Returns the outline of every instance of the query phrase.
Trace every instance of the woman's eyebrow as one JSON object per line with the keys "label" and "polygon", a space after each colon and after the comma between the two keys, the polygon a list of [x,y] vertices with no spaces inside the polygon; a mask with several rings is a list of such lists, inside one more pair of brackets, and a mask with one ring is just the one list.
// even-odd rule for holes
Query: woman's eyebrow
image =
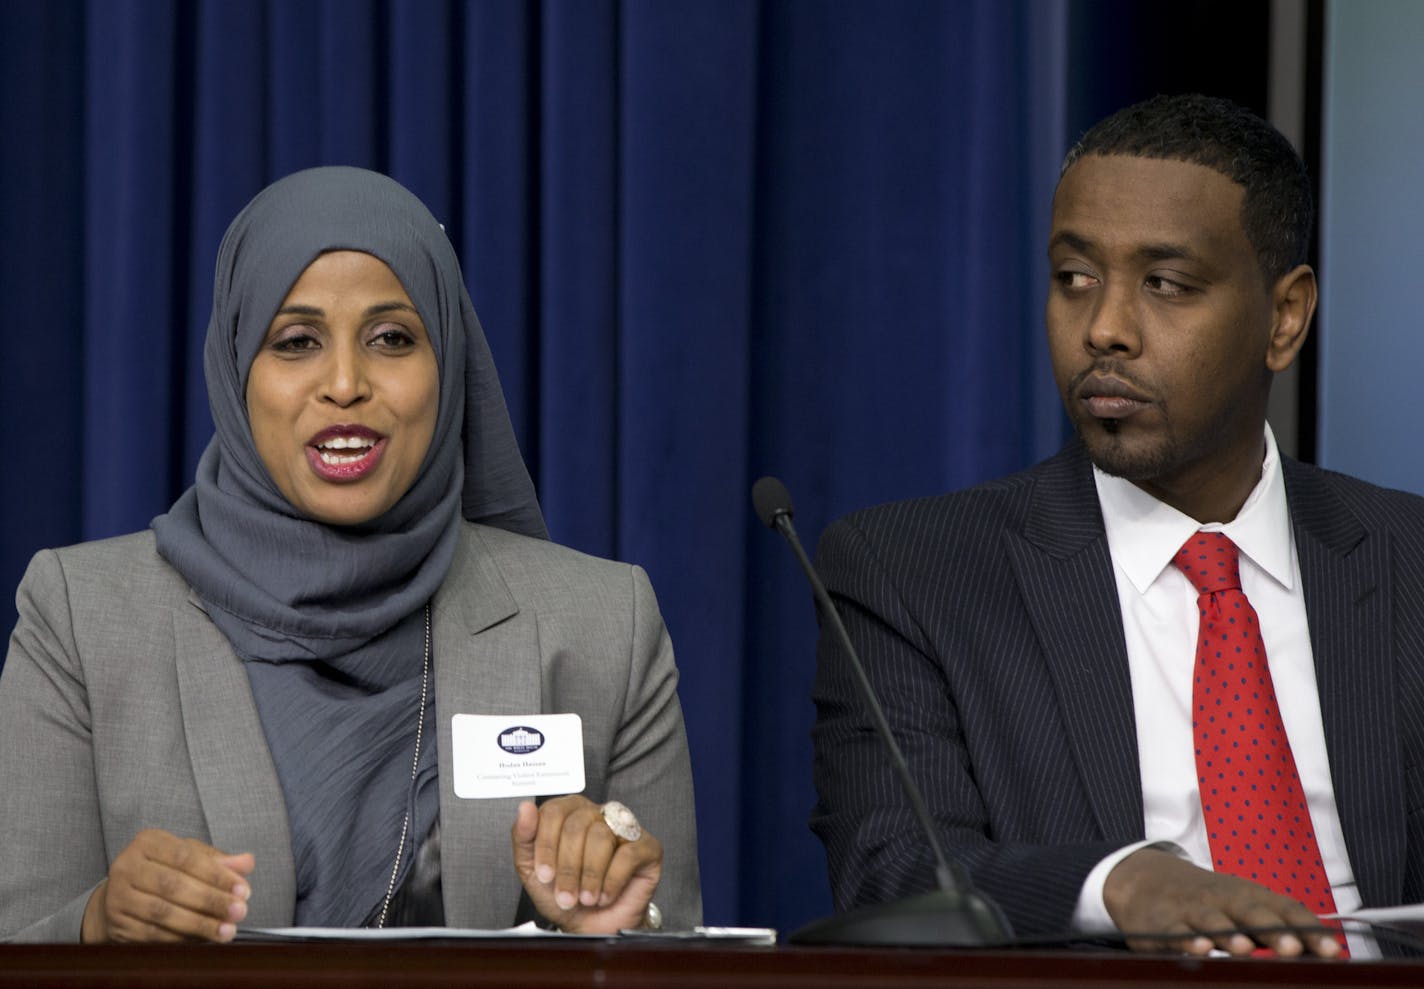
{"label": "woman's eyebrow", "polygon": [[369,317],[393,311],[402,311],[414,314],[419,315],[417,311],[412,305],[397,301],[392,301],[375,304],[371,306],[365,311],[365,315]]}
{"label": "woman's eyebrow", "polygon": [[[416,309],[409,304],[397,301],[391,301],[374,304],[366,309],[364,315],[368,317],[394,311],[403,311],[419,315]],[[314,306],[297,304],[290,304],[282,307],[277,311],[277,315],[291,315],[315,317],[323,317],[327,314],[322,308]]]}

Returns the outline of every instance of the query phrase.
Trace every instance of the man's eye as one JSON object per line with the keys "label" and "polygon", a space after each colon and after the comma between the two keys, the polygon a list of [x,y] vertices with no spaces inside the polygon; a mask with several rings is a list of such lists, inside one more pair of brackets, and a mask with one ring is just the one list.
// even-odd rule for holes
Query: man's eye
{"label": "man's eye", "polygon": [[1148,288],[1159,294],[1169,296],[1178,296],[1183,295],[1191,291],[1190,287],[1162,276],[1147,276],[1145,283]]}
{"label": "man's eye", "polygon": [[1078,271],[1063,270],[1055,273],[1054,277],[1062,287],[1073,289],[1090,287],[1096,280],[1089,274]]}

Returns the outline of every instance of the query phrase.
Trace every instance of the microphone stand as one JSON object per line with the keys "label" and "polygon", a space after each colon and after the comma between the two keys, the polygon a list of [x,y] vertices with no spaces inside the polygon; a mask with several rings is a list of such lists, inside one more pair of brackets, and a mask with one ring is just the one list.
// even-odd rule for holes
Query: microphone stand
{"label": "microphone stand", "polygon": [[914,946],[939,947],[998,946],[1010,944],[1013,938],[1010,926],[998,906],[976,891],[965,872],[945,856],[921,791],[915,783],[874,690],[832,599],[800,542],[792,521],[791,497],[783,484],[774,477],[761,477],[753,487],[753,500],[759,519],[786,539],[812,588],[813,595],[839,644],[845,651],[876,730],[888,752],[899,781],[932,851],[937,889],[888,903],[869,905],[811,922],[789,935],[789,943],[811,945]]}

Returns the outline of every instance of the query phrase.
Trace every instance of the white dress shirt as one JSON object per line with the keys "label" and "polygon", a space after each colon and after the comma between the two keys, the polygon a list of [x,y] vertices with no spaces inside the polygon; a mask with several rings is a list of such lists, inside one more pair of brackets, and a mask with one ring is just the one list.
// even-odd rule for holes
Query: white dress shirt
{"label": "white dress shirt", "polygon": [[1211,856],[1197,787],[1191,712],[1192,687],[1199,619],[1196,590],[1171,561],[1182,544],[1196,531],[1222,531],[1239,547],[1241,587],[1257,612],[1279,706],[1338,911],[1350,912],[1361,904],[1334,799],[1300,573],[1276,442],[1267,426],[1262,477],[1232,522],[1202,525],[1124,480],[1093,469],[1121,608],[1133,694],[1146,841],[1121,850],[1097,865],[1085,883],[1075,916],[1075,927],[1086,932],[1116,931],[1102,901],[1106,874],[1124,857],[1146,844],[1168,843],[1195,864],[1211,869]]}

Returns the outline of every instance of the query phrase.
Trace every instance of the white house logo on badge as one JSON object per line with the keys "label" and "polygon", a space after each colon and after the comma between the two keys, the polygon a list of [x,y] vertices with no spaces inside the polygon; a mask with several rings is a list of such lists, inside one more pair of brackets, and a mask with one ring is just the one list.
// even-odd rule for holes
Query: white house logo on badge
{"label": "white house logo on badge", "polygon": [[516,755],[525,755],[538,750],[543,746],[545,740],[543,734],[533,728],[522,726],[513,726],[499,733],[498,742],[499,747],[509,753]]}

